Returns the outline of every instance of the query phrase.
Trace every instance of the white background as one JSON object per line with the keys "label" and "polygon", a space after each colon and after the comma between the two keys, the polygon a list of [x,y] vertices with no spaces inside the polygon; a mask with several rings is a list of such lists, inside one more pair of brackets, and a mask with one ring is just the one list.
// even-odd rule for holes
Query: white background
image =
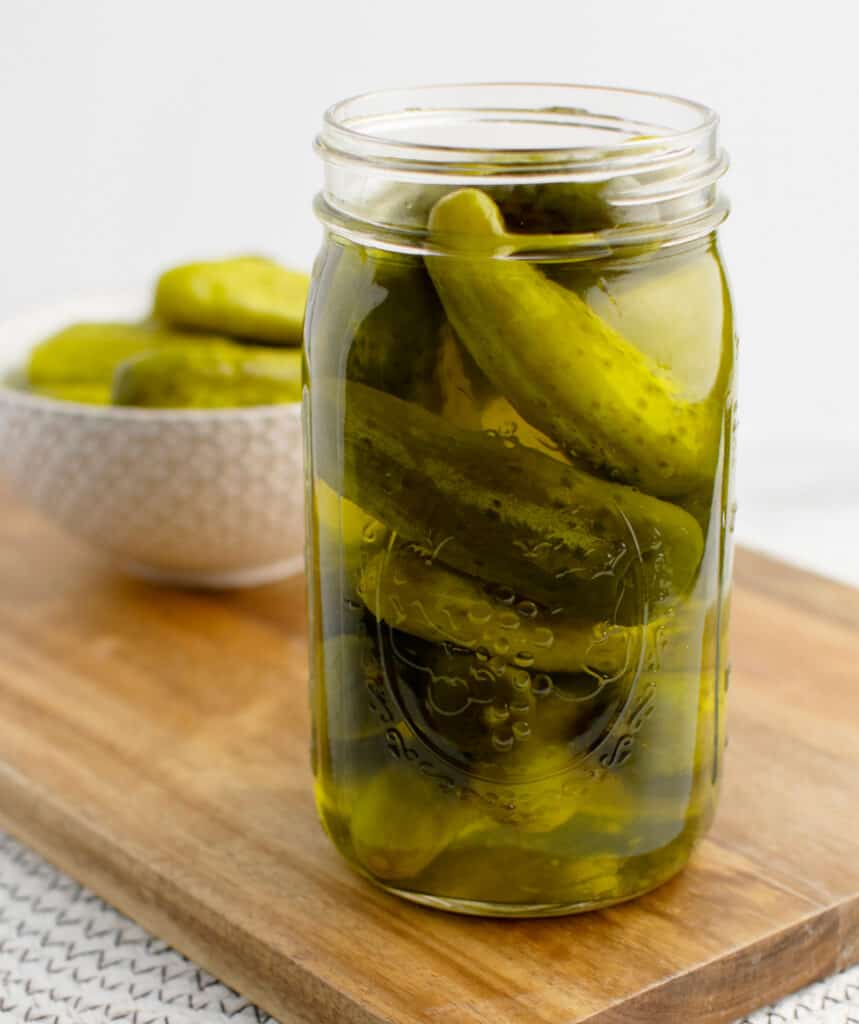
{"label": "white background", "polygon": [[437,81],[514,79],[595,82],[670,91],[707,102],[720,112],[733,167],[726,185],[735,206],[723,238],[737,298],[742,349],[740,496],[739,537],[859,583],[859,358],[859,84],[853,4],[846,0],[820,0],[812,5],[730,0],[568,0],[564,2],[444,0],[296,4],[283,0],[0,0],[0,315],[81,293],[139,285],[171,262],[253,249],[309,268],[320,236],[309,206],[321,174],[310,145],[325,105],[369,88]]}

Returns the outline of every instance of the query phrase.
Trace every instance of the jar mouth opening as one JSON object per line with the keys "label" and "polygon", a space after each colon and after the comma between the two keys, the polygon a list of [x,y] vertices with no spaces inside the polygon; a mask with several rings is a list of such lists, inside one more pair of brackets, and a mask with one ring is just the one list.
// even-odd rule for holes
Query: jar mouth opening
{"label": "jar mouth opening", "polygon": [[473,83],[375,91],[340,101],[325,112],[322,130],[316,140],[316,151],[329,163],[370,163],[377,169],[423,178],[513,179],[517,181],[549,181],[573,177],[585,179],[619,172],[632,174],[675,162],[694,152],[715,135],[719,121],[715,111],[702,104],[667,94],[606,86],[541,83]]}

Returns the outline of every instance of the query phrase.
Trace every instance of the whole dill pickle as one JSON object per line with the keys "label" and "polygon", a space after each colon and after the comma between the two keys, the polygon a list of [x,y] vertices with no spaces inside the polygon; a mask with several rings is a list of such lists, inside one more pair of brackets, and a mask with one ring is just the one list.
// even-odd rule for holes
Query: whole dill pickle
{"label": "whole dill pickle", "polygon": [[172,268],[161,275],[156,286],[154,313],[169,324],[188,329],[220,332],[249,340],[282,345],[301,346],[302,328],[310,278],[305,273],[288,269],[268,259],[250,256],[223,260],[193,263]]}
{"label": "whole dill pickle", "polygon": [[312,330],[308,356],[313,374],[343,377],[427,406],[436,405],[439,386],[434,373],[445,314],[421,258],[373,249],[349,242],[334,243],[319,269],[321,288],[328,296],[326,302],[311,309]]}
{"label": "whole dill pickle", "polygon": [[444,322],[444,314],[432,283],[420,259],[351,245],[343,254],[343,272],[358,275],[362,288],[370,286],[379,297],[379,303],[357,324],[346,362],[346,377],[401,397],[431,404],[435,388],[432,381],[434,363],[441,341],[439,332]]}
{"label": "whole dill pickle", "polygon": [[653,606],[669,602],[688,588],[697,572],[703,545],[700,525],[682,509],[628,487],[600,479],[514,442],[454,426],[439,416],[358,383],[317,380],[313,387],[313,401],[323,422],[343,424],[342,439],[337,431],[317,431],[313,450],[314,468],[334,489],[410,541],[415,542],[458,570],[507,586],[533,600],[551,603],[579,594],[591,610],[614,607],[626,573],[635,573],[635,589]]}
{"label": "whole dill pickle", "polygon": [[501,210],[508,229],[525,233],[570,233],[593,232],[612,227],[615,223],[611,208],[604,199],[605,182],[566,182],[536,185],[519,185],[491,188],[487,190]]}
{"label": "whole dill pickle", "polygon": [[[526,233],[589,233],[616,226],[622,220],[619,210],[608,202],[611,183],[603,181],[543,183],[539,185],[513,185],[487,186],[486,191],[498,205],[510,230]],[[402,228],[425,229],[434,203],[454,190],[447,186],[399,183],[385,189],[372,205],[371,216],[376,222],[393,224]]]}
{"label": "whole dill pickle", "polygon": [[202,346],[191,343],[166,347],[139,355],[119,365],[114,377],[112,401],[117,405],[156,408],[220,408],[267,405],[295,402],[301,400],[301,350],[282,351],[223,342]]}
{"label": "whole dill pickle", "polygon": [[498,207],[488,195],[476,189],[462,189],[443,198],[434,206],[429,224],[432,237],[450,252],[424,258],[453,328],[484,373],[527,421],[556,441],[561,447],[586,459],[598,470],[662,498],[687,493],[710,479],[718,452],[720,421],[718,400],[690,402],[678,397],[676,382],[602,319],[577,294],[548,279],[540,270],[522,259],[507,258],[524,236],[509,235]]}
{"label": "whole dill pickle", "polygon": [[488,656],[501,653],[510,660],[538,670],[575,673],[585,671],[615,676],[635,666],[646,629],[640,626],[618,626],[606,621],[594,623],[554,614],[530,601],[516,601],[513,594],[451,569],[416,552],[413,546],[402,546],[390,551],[380,551],[365,565],[357,590],[362,600],[375,617],[404,632],[435,642],[447,642],[468,650],[484,649]]}

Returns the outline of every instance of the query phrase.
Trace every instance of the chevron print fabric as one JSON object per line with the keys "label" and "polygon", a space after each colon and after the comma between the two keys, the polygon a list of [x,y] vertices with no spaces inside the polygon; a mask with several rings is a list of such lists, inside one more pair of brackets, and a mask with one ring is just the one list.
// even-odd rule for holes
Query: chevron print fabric
{"label": "chevron print fabric", "polygon": [[0,833],[0,1020],[36,1024],[219,1024],[278,1024],[271,1017],[132,922],[12,838]]}

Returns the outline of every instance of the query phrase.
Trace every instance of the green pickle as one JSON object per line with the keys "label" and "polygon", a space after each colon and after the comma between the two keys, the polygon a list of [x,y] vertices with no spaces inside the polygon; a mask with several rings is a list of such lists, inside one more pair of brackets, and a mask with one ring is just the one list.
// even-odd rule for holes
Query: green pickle
{"label": "green pickle", "polygon": [[[177,266],[163,273],[158,281],[152,314],[141,322],[86,322],[71,324],[34,345],[25,365],[8,377],[9,386],[45,398],[77,404],[199,409],[257,406],[299,402],[302,396],[302,335],[309,276],[255,256]],[[376,314],[372,340],[363,347],[362,365],[369,383],[382,386],[381,376],[366,369],[381,347],[373,339],[388,330],[388,377],[394,377],[404,362],[393,342],[390,324],[412,309],[415,329],[426,320],[426,308],[414,306],[415,271],[422,276],[424,300],[435,304],[436,318],[430,332],[433,347],[439,343],[437,329],[444,315],[423,263],[393,264],[384,253],[375,253],[381,277],[396,302],[393,314],[385,306]],[[423,386],[425,368],[416,364],[408,369],[411,387],[391,390],[411,400]]]}
{"label": "green pickle", "polygon": [[360,384],[321,379],[313,390],[319,413],[333,417],[340,410],[345,423],[342,439],[331,432],[319,435],[314,453],[320,477],[357,505],[391,527],[461,571],[519,589],[530,598],[550,602],[575,592],[589,608],[611,609],[619,598],[618,583],[638,575],[646,580],[651,602],[664,605],[691,585],[701,557],[703,539],[697,521],[683,509],[625,485],[601,479],[509,438],[490,438],[484,432],[457,427],[443,417]]}
{"label": "green pickle", "polygon": [[484,192],[468,188],[442,198],[433,209],[429,222],[432,233],[460,250],[426,260],[453,327],[479,366],[524,418],[556,440],[565,449],[584,457],[597,469],[657,496],[679,496],[706,482],[712,473],[718,451],[720,404],[710,398],[693,403],[679,396],[676,381],[597,314],[577,295],[524,260],[487,258],[500,250],[514,249],[522,242],[507,232],[500,210]]}
{"label": "green pickle", "polygon": [[224,260],[193,263],[173,268],[162,274],[157,283],[154,308],[156,316],[169,324],[182,329],[219,332],[261,343],[294,346],[301,345],[303,319],[309,284],[308,275],[281,266],[273,261],[260,257],[248,256]]}
{"label": "green pickle", "polygon": [[678,247],[640,246],[631,257],[604,245],[590,261],[568,248],[544,259],[533,254],[559,237],[590,239],[619,225],[601,182],[463,188],[403,186],[386,194],[385,217],[406,210],[427,243],[423,256],[374,249],[330,233],[320,256],[307,322],[309,553],[316,798],[323,824],[346,859],[374,882],[411,900],[461,912],[520,916],[564,913],[612,904],[650,890],[680,870],[713,817],[725,738],[729,549],[724,512],[731,472],[734,336],[727,285],[712,235]]}
{"label": "green pickle", "polygon": [[[524,616],[507,602],[509,590],[495,587],[446,567],[440,560],[428,558],[426,552],[413,545],[379,553],[362,570],[357,592],[375,618],[413,636],[474,650],[481,649],[518,659],[531,668],[546,671],[603,673],[614,676],[629,666],[647,631],[644,627],[589,621],[552,613],[532,602]],[[661,626],[658,618],[647,630]]]}
{"label": "green pickle", "polygon": [[34,395],[55,400],[87,405],[109,405],[111,401],[111,387],[107,384],[67,384],[58,383],[35,386],[22,387],[19,383],[18,387]]}
{"label": "green pickle", "polygon": [[[151,322],[136,323],[85,322],[66,327],[35,346],[29,356],[23,383],[29,391],[46,397],[89,404],[106,404],[110,403],[112,382],[116,370],[125,360],[153,350],[182,343],[188,336]],[[224,339],[199,335],[193,340],[200,346]]]}
{"label": "green pickle", "polygon": [[181,345],[166,346],[134,356],[118,366],[113,377],[112,400],[115,405],[154,408],[223,408],[280,404],[298,401],[301,396],[301,350],[284,351],[225,342],[202,345],[187,342]]}

